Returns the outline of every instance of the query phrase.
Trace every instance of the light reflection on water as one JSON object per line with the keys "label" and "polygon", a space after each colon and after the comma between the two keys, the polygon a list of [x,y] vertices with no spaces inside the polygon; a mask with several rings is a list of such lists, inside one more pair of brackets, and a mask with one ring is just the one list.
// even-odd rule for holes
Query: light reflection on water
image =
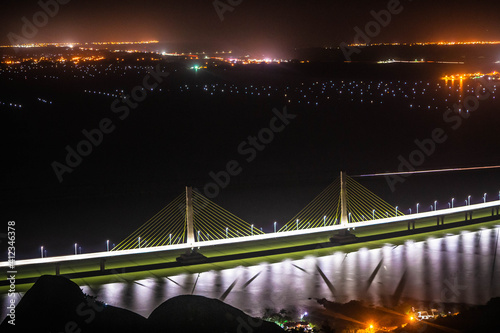
{"label": "light reflection on water", "polygon": [[[372,304],[390,306],[399,300],[407,300],[418,306],[429,306],[435,303],[454,303],[485,304],[491,297],[500,296],[500,264],[494,260],[499,227],[472,232],[463,232],[458,235],[449,234],[441,238],[429,238],[425,241],[417,242],[410,240],[399,246],[388,244],[380,248],[369,249],[364,248],[348,253],[332,250],[333,254],[319,257],[312,255],[300,260],[287,260],[277,263],[263,263],[252,266],[165,277],[161,276],[131,282],[127,281],[81,287],[87,293],[97,295],[99,300],[134,311],[146,317],[165,300],[178,295],[192,293],[212,298],[224,297],[224,301],[254,316],[260,316],[265,308],[281,309],[286,308],[298,313],[319,307],[313,299],[322,298],[339,302],[347,302],[352,299],[365,300]],[[5,306],[9,299],[2,296],[2,302]]]}

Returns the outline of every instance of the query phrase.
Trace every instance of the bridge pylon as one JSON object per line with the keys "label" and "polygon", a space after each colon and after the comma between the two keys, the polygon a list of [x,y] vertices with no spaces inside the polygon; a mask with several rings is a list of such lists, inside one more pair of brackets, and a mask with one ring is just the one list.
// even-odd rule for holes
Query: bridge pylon
{"label": "bridge pylon", "polygon": [[341,225],[345,226],[348,224],[347,207],[347,200],[346,196],[347,188],[346,182],[347,184],[347,175],[345,171],[341,171],[340,174],[340,181],[341,185],[340,190],[341,212]]}
{"label": "bridge pylon", "polygon": [[187,244],[191,244],[195,242],[194,230],[193,213],[193,204],[192,191],[192,187],[190,187],[186,186],[186,222],[187,240]]}

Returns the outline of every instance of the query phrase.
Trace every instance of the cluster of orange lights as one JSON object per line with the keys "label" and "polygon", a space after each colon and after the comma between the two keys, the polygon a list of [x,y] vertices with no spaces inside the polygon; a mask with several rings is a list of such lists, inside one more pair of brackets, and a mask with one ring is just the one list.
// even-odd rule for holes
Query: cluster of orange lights
{"label": "cluster of orange lights", "polygon": [[[98,61],[103,60],[106,58],[102,56],[95,56],[83,57],[75,56],[70,59],[70,61],[75,63],[78,64],[79,62],[94,61]],[[66,59],[62,58],[60,59],[65,59],[61,61],[66,61]]]}
{"label": "cluster of orange lights", "polygon": [[130,41],[112,42],[113,41],[106,42],[97,42],[75,43],[66,43],[68,42],[60,43],[32,43],[26,44],[10,45],[6,45],[0,46],[0,48],[16,47],[23,48],[33,48],[53,46],[58,47],[71,47],[83,45],[125,45],[148,44],[155,44],[160,42],[152,39],[147,41]]}
{"label": "cluster of orange lights", "polygon": [[442,79],[447,81],[450,80],[459,80],[472,79],[481,78],[486,76],[490,76],[494,77],[499,75],[499,73],[495,71],[495,72],[484,74],[486,73],[469,73],[461,74],[449,75],[445,75]]}
{"label": "cluster of orange lights", "polygon": [[404,43],[400,43],[396,42],[392,43],[372,43],[368,44],[364,43],[359,44],[349,44],[349,46],[359,47],[368,46],[422,46],[435,45],[442,46],[465,45],[495,45],[500,44],[500,41],[469,41],[467,42],[426,42]]}
{"label": "cluster of orange lights", "polygon": [[130,45],[139,44],[155,44],[160,42],[156,40],[150,40],[148,41],[135,41],[130,42],[126,41],[118,42],[111,42],[113,41],[107,42],[97,42],[85,43],[86,45],[90,44],[99,45],[125,45],[132,44]]}
{"label": "cluster of orange lights", "polygon": [[77,64],[81,62],[98,61],[106,59],[102,56],[86,56],[88,57],[74,56],[68,59],[62,56],[58,58],[39,57],[41,58],[23,58],[19,60],[14,60],[10,59],[2,61],[3,64],[12,65],[16,64],[20,64],[23,62],[29,62],[36,63],[44,61],[52,61],[64,63],[69,61]]}

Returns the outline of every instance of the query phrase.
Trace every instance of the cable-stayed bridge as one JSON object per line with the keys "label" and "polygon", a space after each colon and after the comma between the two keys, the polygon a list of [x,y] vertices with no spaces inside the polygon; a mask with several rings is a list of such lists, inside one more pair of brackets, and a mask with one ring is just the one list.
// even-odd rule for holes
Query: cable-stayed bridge
{"label": "cable-stayed bridge", "polygon": [[[265,233],[257,226],[243,220],[189,187],[150,219],[109,251],[103,252],[22,260],[16,262],[17,270],[23,271],[17,283],[28,282],[43,274],[60,274],[75,278],[160,269],[188,264],[197,264],[201,262],[176,262],[175,258],[185,252],[197,250],[206,256],[204,262],[210,263],[298,251],[368,240],[408,235],[468,224],[499,220],[500,200],[491,201],[475,204],[469,203],[463,206],[423,212],[416,211],[412,214],[405,215],[352,178],[341,172],[340,177],[321,192],[307,205],[287,222],[278,227],[275,221],[273,233]],[[9,262],[1,262],[0,267],[9,267]]]}
{"label": "cable-stayed bridge", "polygon": [[[265,235],[262,230],[236,216],[187,186],[186,193],[180,195],[111,250],[116,251],[179,244],[193,244],[202,242],[237,238],[242,237]],[[391,218],[405,215],[344,173],[341,173],[341,177],[332,183],[289,221],[277,229],[277,221],[273,232],[284,236],[287,232],[305,230],[340,225],[344,227],[351,223]]]}

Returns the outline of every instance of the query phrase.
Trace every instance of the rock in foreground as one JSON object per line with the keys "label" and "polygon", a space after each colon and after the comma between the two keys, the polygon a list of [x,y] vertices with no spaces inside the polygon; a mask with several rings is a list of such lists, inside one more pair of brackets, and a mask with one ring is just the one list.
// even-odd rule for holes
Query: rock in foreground
{"label": "rock in foreground", "polygon": [[90,332],[94,333],[105,332],[109,333],[114,332],[144,332],[147,324],[147,319],[137,314],[127,310],[103,304],[84,294],[78,285],[70,280],[60,276],[51,276],[47,275],[40,277],[37,281],[26,293],[16,307],[15,320],[15,326],[8,323],[11,318],[6,317],[0,326],[0,332],[35,332],[39,333],[58,332],[73,332],[78,333]]}
{"label": "rock in foreground", "polygon": [[212,299],[200,296],[186,295],[182,295],[170,299],[163,303],[152,312],[148,319],[151,331],[155,333],[178,332],[203,333],[207,332],[216,333],[232,332],[239,333],[279,333],[284,331],[280,327],[275,324],[256,318],[251,317],[240,310],[222,302],[216,299]]}

